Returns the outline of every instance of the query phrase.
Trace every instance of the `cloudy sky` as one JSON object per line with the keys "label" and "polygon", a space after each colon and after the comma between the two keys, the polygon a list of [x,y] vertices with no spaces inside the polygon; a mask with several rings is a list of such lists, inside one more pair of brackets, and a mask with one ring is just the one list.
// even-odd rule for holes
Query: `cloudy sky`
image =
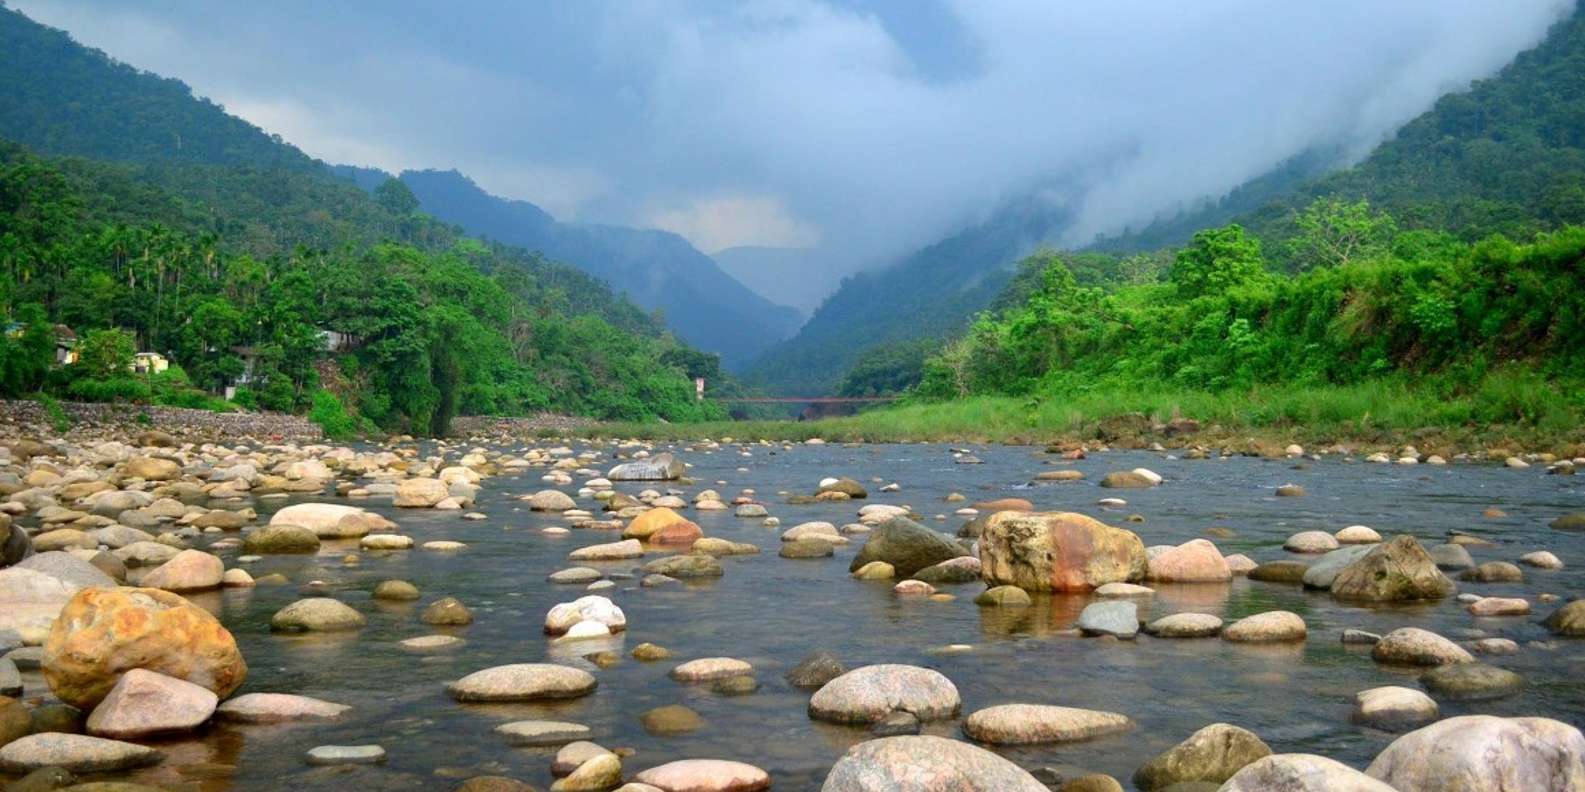
{"label": "cloudy sky", "polygon": [[1324,2],[1115,0],[1023,2],[996,0],[568,0],[559,2],[386,0],[379,2],[148,0],[8,0],[12,6],[126,62],[185,81],[232,111],[328,161],[399,169],[454,166],[497,194],[534,201],[560,218],[674,229],[708,252],[739,244],[823,248],[852,266],[872,264],[939,237],[1011,197],[1075,172],[1089,174],[1078,193],[1081,220],[1064,241],[1078,243],[1207,194],[1217,195],[1312,145],[1340,141],[1361,153],[1442,94],[1493,72],[1537,40],[1574,0],[1328,0]]}

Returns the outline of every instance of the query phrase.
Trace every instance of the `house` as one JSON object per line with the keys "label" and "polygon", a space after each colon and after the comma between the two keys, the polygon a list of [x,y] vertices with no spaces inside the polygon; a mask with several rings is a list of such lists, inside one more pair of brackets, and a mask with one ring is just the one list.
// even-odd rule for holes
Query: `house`
{"label": "house", "polygon": [[131,370],[136,373],[145,375],[158,374],[167,370],[169,366],[169,360],[158,352],[140,352],[135,354],[131,366]]}
{"label": "house", "polygon": [[[65,324],[57,324],[52,326],[55,344],[54,358],[57,365],[70,365],[76,363],[79,356],[76,349],[78,338],[75,332]],[[19,339],[26,333],[26,327],[18,322],[11,322],[5,325],[4,332],[7,338]]]}

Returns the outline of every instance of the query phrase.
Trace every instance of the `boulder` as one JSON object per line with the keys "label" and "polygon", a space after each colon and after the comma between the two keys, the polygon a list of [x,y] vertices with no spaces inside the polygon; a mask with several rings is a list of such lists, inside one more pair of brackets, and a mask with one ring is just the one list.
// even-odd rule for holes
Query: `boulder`
{"label": "boulder", "polygon": [[1217,723],[1206,726],[1164,753],[1157,756],[1138,769],[1133,777],[1134,784],[1144,792],[1152,792],[1178,784],[1194,782],[1217,784],[1223,783],[1249,764],[1271,755],[1272,751],[1257,735],[1245,729],[1225,723]]}
{"label": "boulder", "polygon": [[989,585],[1010,584],[1027,590],[1068,592],[1087,591],[1111,582],[1138,582],[1146,577],[1148,566],[1144,545],[1138,536],[1127,530],[1111,527],[1082,514],[1057,512],[1045,513],[998,512],[989,519],[979,542],[982,576]]}
{"label": "boulder", "polygon": [[1232,571],[1216,546],[1206,539],[1195,539],[1158,554],[1148,559],[1148,578],[1153,581],[1180,583],[1210,583],[1231,581]]}
{"label": "boulder", "polygon": [[56,617],[81,587],[73,583],[42,572],[20,567],[12,567],[0,570],[0,631],[39,632],[49,629]]}
{"label": "boulder", "polygon": [[223,562],[218,557],[199,550],[183,550],[170,560],[145,575],[140,582],[143,586],[175,592],[201,591],[220,587],[225,570]]}
{"label": "boulder", "polygon": [[143,456],[137,456],[129,459],[122,465],[122,474],[129,478],[136,478],[148,481],[165,481],[177,479],[181,474],[181,466],[175,461],[163,458]]}
{"label": "boulder", "polygon": [[1479,565],[1466,571],[1460,575],[1460,580],[1485,583],[1517,583],[1523,581],[1523,572],[1517,565],[1502,561],[1491,561]]}
{"label": "boulder", "polygon": [[1106,488],[1147,488],[1154,487],[1160,484],[1162,480],[1160,476],[1142,468],[1129,471],[1116,471],[1106,474],[1100,482],[1100,486]]}
{"label": "boulder", "polygon": [[546,489],[529,496],[524,500],[532,511],[563,512],[577,508],[577,505],[573,498],[558,490]]}
{"label": "boulder", "polygon": [[842,477],[831,481],[821,483],[816,492],[816,496],[829,492],[839,492],[853,499],[862,499],[867,498],[867,489],[857,481],[851,478]]}
{"label": "boulder", "polygon": [[849,571],[853,572],[871,561],[883,561],[892,565],[898,577],[909,577],[923,568],[957,557],[968,555],[967,551],[955,541],[928,529],[904,517],[894,517],[873,530],[850,564]]}
{"label": "boulder", "polygon": [[595,678],[586,671],[557,664],[525,663],[492,667],[468,675],[448,685],[447,691],[455,699],[462,702],[497,702],[551,700],[577,698],[591,693],[597,685]]}
{"label": "boulder", "polygon": [[899,664],[881,664],[862,667],[838,676],[819,689],[811,699],[808,709],[811,718],[827,722],[867,724],[876,722],[897,711],[909,712],[922,721],[956,718],[961,706],[958,690],[949,679],[934,670]]}
{"label": "boulder", "polygon": [[162,760],[162,754],[154,749],[131,743],[83,735],[46,732],[20,738],[0,748],[0,770],[11,773],[24,774],[43,768],[57,768],[74,773],[90,773],[119,771],[155,764]]}
{"label": "boulder", "polygon": [[617,465],[608,472],[607,478],[613,481],[658,481],[679,479],[686,473],[686,465],[669,453],[661,453],[647,459]]}
{"label": "boulder", "polygon": [[138,668],[125,672],[109,693],[93,710],[86,722],[86,729],[91,735],[115,739],[135,739],[186,732],[204,723],[214,712],[219,700],[214,692],[193,683]]}
{"label": "boulder", "polygon": [[648,562],[641,568],[645,575],[660,575],[680,579],[720,577],[725,573],[721,563],[712,556],[700,554],[689,554],[664,557]]}
{"label": "boulder", "polygon": [[1439,569],[1451,571],[1467,569],[1474,566],[1474,562],[1469,552],[1463,545],[1447,543],[1432,546],[1428,552]]}
{"label": "boulder", "polygon": [[404,479],[398,482],[394,494],[393,505],[400,508],[431,508],[450,497],[449,487],[438,478],[417,477]]}
{"label": "boulder", "polygon": [[1560,607],[1546,618],[1543,623],[1549,631],[1556,635],[1571,637],[1585,637],[1585,600],[1574,600]]}
{"label": "boulder", "polygon": [[1297,553],[1327,553],[1339,548],[1339,540],[1331,534],[1324,531],[1312,530],[1294,534],[1287,539],[1284,545],[1284,549]]}
{"label": "boulder", "polygon": [[1223,626],[1223,620],[1215,615],[1203,613],[1183,612],[1169,615],[1149,623],[1145,629],[1148,634],[1161,638],[1197,638],[1212,637],[1219,634]]}
{"label": "boulder", "polygon": [[361,629],[368,622],[363,615],[344,603],[329,597],[310,597],[293,602],[277,611],[270,620],[270,630],[277,632],[330,632]]}
{"label": "boulder", "polygon": [[636,539],[627,539],[622,541],[588,546],[574,550],[569,555],[569,560],[580,561],[599,561],[641,558],[644,552],[640,541]]}
{"label": "boulder", "polygon": [[1011,761],[971,744],[934,736],[903,735],[865,741],[851,748],[835,763],[826,777],[820,792],[1009,792],[1049,792],[1046,786]]}
{"label": "boulder", "polygon": [[976,596],[974,601],[977,605],[993,607],[1025,607],[1032,604],[1032,599],[1028,593],[1022,589],[1015,586],[1003,585],[990,588]]}
{"label": "boulder", "polygon": [[678,525],[691,526],[694,531],[699,531],[698,526],[671,509],[663,507],[656,507],[643,512],[633,519],[623,532],[622,537],[648,541],[652,535],[667,528]]}
{"label": "boulder", "polygon": [[1445,719],[1401,736],[1380,753],[1367,769],[1367,774],[1402,792],[1500,792],[1513,791],[1560,792],[1585,789],[1585,738],[1577,728],[1558,721],[1539,717],[1504,718],[1487,715],[1471,715]]}
{"label": "boulder", "polygon": [[1302,583],[1304,576],[1311,565],[1305,562],[1290,560],[1279,560],[1260,564],[1247,572],[1247,576],[1250,580],[1297,585]]}
{"label": "boulder", "polygon": [[1128,600],[1104,600],[1089,604],[1082,611],[1077,622],[1078,628],[1086,635],[1109,635],[1124,639],[1132,639],[1137,635],[1140,626],[1136,602]]}
{"label": "boulder", "polygon": [[1274,754],[1247,765],[1220,787],[1216,792],[1404,792],[1337,761],[1313,754]]}
{"label": "boulder", "polygon": [[994,745],[1017,745],[1073,742],[1128,731],[1135,727],[1134,720],[1118,713],[1057,706],[1029,704],[1005,704],[978,710],[964,720],[963,732],[972,739]]}
{"label": "boulder", "polygon": [[267,526],[251,531],[243,536],[243,551],[250,554],[261,555],[284,554],[304,554],[317,552],[320,546],[320,539],[311,529],[297,525],[281,524]]}
{"label": "boulder", "polygon": [[1332,582],[1331,591],[1334,597],[1345,600],[1371,602],[1393,602],[1438,599],[1451,595],[1457,589],[1452,581],[1445,576],[1422,546],[1411,536],[1401,535],[1375,546],[1366,554],[1343,569]]}
{"label": "boulder", "polygon": [[973,556],[962,556],[935,564],[920,570],[913,575],[913,579],[936,585],[947,584],[962,584],[980,581],[982,568],[979,559]]}
{"label": "boulder", "polygon": [[1372,649],[1372,657],[1378,662],[1392,664],[1426,666],[1473,662],[1474,658],[1465,650],[1446,638],[1421,628],[1405,627],[1393,631],[1384,636]]}
{"label": "boulder", "polygon": [[454,597],[445,597],[430,604],[421,614],[420,619],[423,623],[434,626],[465,626],[471,624],[474,618],[472,612],[459,600]]}
{"label": "boulder", "polygon": [[605,625],[612,634],[626,629],[625,615],[621,608],[609,599],[598,595],[588,595],[571,602],[557,604],[550,609],[544,621],[544,632],[549,635],[561,635],[580,622],[593,621]]}
{"label": "boulder", "polygon": [[1237,643],[1261,643],[1301,641],[1307,637],[1307,628],[1302,618],[1296,614],[1288,611],[1270,611],[1245,617],[1224,628],[1221,634],[1224,640]]}
{"label": "boulder", "polygon": [[836,656],[827,651],[817,651],[804,659],[786,673],[783,678],[792,686],[805,689],[817,689],[834,679],[844,674],[847,670]]}
{"label": "boulder", "polygon": [[1373,550],[1375,546],[1367,545],[1351,545],[1334,550],[1323,555],[1308,566],[1301,577],[1301,581],[1305,588],[1329,590],[1341,571]]}
{"label": "boulder", "polygon": [[42,667],[45,680],[58,699],[82,709],[91,709],[107,696],[124,673],[139,667],[204,687],[223,698],[235,691],[247,677],[247,667],[232,635],[211,614],[175,594],[152,588],[86,588],[75,594],[53,625],[44,644]]}

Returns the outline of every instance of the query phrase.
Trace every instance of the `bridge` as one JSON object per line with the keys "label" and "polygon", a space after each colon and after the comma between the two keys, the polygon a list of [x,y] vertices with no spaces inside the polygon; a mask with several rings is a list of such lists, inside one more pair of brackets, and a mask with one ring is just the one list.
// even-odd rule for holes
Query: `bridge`
{"label": "bridge", "polygon": [[898,397],[893,396],[865,397],[801,397],[775,396],[773,397],[710,397],[712,401],[738,403],[768,404],[772,403],[787,404],[836,404],[859,403],[879,403],[896,401]]}

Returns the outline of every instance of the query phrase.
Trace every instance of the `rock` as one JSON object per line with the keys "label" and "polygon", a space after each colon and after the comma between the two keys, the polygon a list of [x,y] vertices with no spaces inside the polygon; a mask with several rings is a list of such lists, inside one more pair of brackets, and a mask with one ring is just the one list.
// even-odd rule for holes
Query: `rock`
{"label": "rock", "polygon": [[1516,692],[1524,686],[1524,679],[1514,672],[1477,662],[1463,662],[1439,667],[1420,676],[1420,683],[1433,693],[1448,698],[1467,701],[1499,698]]}
{"label": "rock", "polygon": [[1275,754],[1254,762],[1239,771],[1220,788],[1217,792],[1401,792],[1335,760],[1311,754]]}
{"label": "rock", "polygon": [[989,519],[978,544],[984,580],[991,585],[1010,584],[1032,591],[1087,591],[1111,582],[1138,582],[1145,578],[1148,568],[1143,542],[1132,532],[1108,526],[1084,515],[1073,513],[1034,513],[999,512]]}
{"label": "rock", "polygon": [[1108,473],[1101,479],[1100,486],[1106,488],[1148,488],[1158,486],[1161,482],[1161,477],[1141,468],[1131,471],[1116,471]]}
{"label": "rock", "polygon": [[668,675],[672,680],[684,683],[696,683],[737,676],[751,674],[753,670],[752,665],[742,660],[724,657],[713,657],[696,659],[682,664],[671,670]]}
{"label": "rock", "polygon": [[[0,695],[0,748],[32,732],[32,718],[28,707],[8,694]],[[14,674],[16,669],[8,661],[4,661],[11,669]],[[16,695],[20,696],[20,689]]]}
{"label": "rock", "polygon": [[1585,600],[1574,600],[1560,607],[1546,618],[1543,623],[1549,631],[1556,635],[1574,637],[1580,637],[1585,636]]}
{"label": "rock", "polygon": [[436,626],[464,626],[472,623],[474,619],[472,612],[460,601],[453,597],[445,597],[429,605],[421,614],[420,619],[423,623]]}
{"label": "rock", "polygon": [[670,658],[674,655],[670,650],[652,643],[645,642],[633,648],[631,655],[637,660],[644,662],[650,662]]}
{"label": "rock", "polygon": [[270,629],[275,632],[328,631],[360,630],[368,622],[364,616],[346,604],[329,597],[313,597],[296,601],[277,611],[271,618]]}
{"label": "rock", "polygon": [[693,710],[681,705],[667,705],[649,710],[641,715],[640,722],[646,732],[655,736],[673,736],[697,731],[705,725],[703,719]]}
{"label": "rock", "polygon": [[180,552],[180,548],[155,541],[138,541],[114,551],[114,555],[128,567],[142,567],[157,566],[166,562]]}
{"label": "rock", "polygon": [[1301,584],[1310,564],[1305,562],[1289,560],[1281,560],[1263,563],[1250,570],[1247,574],[1248,579],[1264,582],[1291,584]]}
{"label": "rock", "polygon": [[700,554],[689,554],[660,558],[645,564],[641,570],[646,574],[657,574],[679,579],[721,577],[724,573],[722,566],[714,557]]}
{"label": "rock", "polygon": [[525,783],[502,776],[476,776],[467,779],[452,792],[536,792],[535,788]]}
{"label": "rock", "polygon": [[1473,662],[1474,658],[1465,650],[1446,638],[1426,630],[1412,627],[1405,627],[1389,632],[1372,650],[1372,658],[1381,663],[1425,666]]}
{"label": "rock", "polygon": [[1519,562],[1531,566],[1542,569],[1555,570],[1564,568],[1563,562],[1553,553],[1546,551],[1533,551],[1520,557]]}
{"label": "rock", "polygon": [[410,550],[415,543],[413,537],[395,534],[370,534],[361,538],[360,547],[365,550],[378,551]]}
{"label": "rock", "polygon": [[69,552],[45,552],[30,556],[16,565],[16,568],[39,572],[66,582],[72,586],[80,588],[95,587],[113,587],[118,584],[111,576],[90,562]]}
{"label": "rock", "polygon": [[735,676],[713,681],[709,687],[711,692],[724,696],[738,696],[752,694],[760,688],[757,680],[750,676]]}
{"label": "rock", "polygon": [[621,783],[622,769],[620,759],[614,754],[609,752],[596,755],[586,760],[567,776],[554,782],[550,788],[552,792],[599,792],[610,789]]}
{"label": "rock", "polygon": [[908,711],[924,722],[957,717],[961,704],[959,694],[952,682],[935,670],[899,664],[878,664],[859,668],[838,676],[819,689],[811,699],[808,709],[810,717],[817,720],[841,723],[869,724],[878,721],[894,711]]}
{"label": "rock", "polygon": [[181,474],[181,466],[174,461],[168,459],[144,456],[138,456],[128,459],[122,466],[122,474],[129,478],[136,478],[148,481],[167,481],[179,478]]}
{"label": "rock", "polygon": [[1117,582],[1104,584],[1094,590],[1094,596],[1101,598],[1149,598],[1154,596],[1155,590],[1146,586]]}
{"label": "rock", "polygon": [[1413,537],[1401,535],[1375,547],[1338,573],[1331,586],[1333,596],[1343,600],[1374,602],[1396,602],[1417,600],[1438,599],[1451,595],[1456,589],[1451,580],[1441,573],[1432,559]]}
{"label": "rock", "polygon": [[190,731],[206,721],[215,711],[219,699],[214,692],[193,683],[138,668],[125,672],[106,697],[94,708],[86,723],[87,730],[91,735],[115,739],[134,739]]}
{"label": "rock", "polygon": [[320,546],[320,540],[312,530],[301,526],[283,524],[266,526],[243,535],[243,549],[245,553],[261,555],[280,554],[301,554],[317,552]]}
{"label": "rock", "polygon": [[1371,544],[1378,543],[1383,540],[1379,533],[1373,529],[1363,525],[1354,525],[1342,529],[1335,533],[1335,537],[1339,544],[1349,545],[1358,544]]}
{"label": "rock", "polygon": [[757,792],[771,788],[771,778],[763,769],[741,762],[711,759],[683,759],[648,769],[637,774],[633,780],[666,792]]}
{"label": "rock", "polygon": [[147,588],[85,589],[77,593],[62,611],[45,640],[42,667],[45,680],[58,699],[77,707],[89,710],[105,698],[127,670],[142,668],[202,686],[223,698],[235,691],[247,677],[247,667],[232,635],[211,614],[173,593]]}
{"label": "rock", "polygon": [[447,690],[454,699],[464,702],[489,702],[555,700],[581,697],[592,692],[597,684],[595,678],[586,671],[556,664],[525,663],[498,666],[478,671],[448,685]]}
{"label": "rock", "polygon": [[784,675],[784,679],[792,686],[805,689],[817,689],[848,671],[834,654],[826,651],[818,651],[806,657]]}
{"label": "rock", "polygon": [[1566,531],[1585,531],[1585,512],[1575,512],[1569,514],[1563,515],[1555,519],[1549,523],[1549,527],[1555,530]]}
{"label": "rock", "polygon": [[1133,639],[1139,631],[1138,609],[1134,602],[1127,600],[1105,600],[1087,605],[1080,614],[1077,624],[1078,628],[1086,635],[1110,635],[1125,639]]}
{"label": "rock", "polygon": [[898,576],[909,577],[923,568],[954,558],[967,555],[966,551],[955,542],[904,517],[893,517],[873,530],[850,564],[849,571],[853,572],[872,561],[883,561],[892,565]]}
{"label": "rock", "polygon": [[347,706],[304,696],[278,693],[249,693],[229,700],[220,705],[216,712],[217,719],[231,722],[259,724],[335,720],[351,709]]}
{"label": "rock", "polygon": [[1463,545],[1448,543],[1433,546],[1427,551],[1440,570],[1460,570],[1469,568],[1474,566],[1474,562],[1468,550]]}
{"label": "rock", "polygon": [[1148,559],[1148,576],[1150,580],[1162,582],[1195,583],[1225,582],[1231,580],[1232,573],[1225,559],[1214,544],[1204,539],[1195,539],[1158,554]]}
{"label": "rock", "polygon": [[269,526],[293,525],[308,529],[321,539],[345,538],[359,538],[369,533],[377,527],[388,527],[388,521],[363,509],[347,505],[323,503],[301,503],[285,507],[271,516]]}
{"label": "rock", "polygon": [[1152,622],[1144,629],[1147,633],[1160,638],[1195,638],[1212,637],[1219,634],[1223,625],[1223,619],[1211,614],[1184,612],[1168,615]]}
{"label": "rock", "polygon": [[875,737],[885,737],[903,735],[911,735],[920,733],[922,725],[918,718],[912,714],[904,711],[894,712],[871,726],[870,734]]}
{"label": "rock", "polygon": [[70,549],[95,549],[98,545],[97,540],[85,532],[80,530],[66,528],[48,531],[33,537],[32,544],[35,551],[42,552],[58,551]]}
{"label": "rock", "polygon": [[1491,561],[1467,570],[1460,576],[1461,580],[1486,583],[1515,583],[1523,581],[1523,573],[1517,565],[1508,562],[1498,561]]}
{"label": "rock", "polygon": [[221,586],[228,588],[250,588],[256,586],[256,583],[250,574],[244,569],[237,568],[226,570],[223,574],[221,580]]}
{"label": "rock", "polygon": [[1362,630],[1354,629],[1345,629],[1342,633],[1341,638],[1341,642],[1345,645],[1373,646],[1381,641],[1382,636]]}
{"label": "rock", "polygon": [[[5,706],[4,698],[20,698],[24,692],[24,688],[20,672],[13,660],[0,655],[0,706]],[[4,735],[4,728],[0,725],[0,736]],[[0,744],[4,743],[5,739],[0,739]]]}
{"label": "rock", "polygon": [[1271,755],[1271,749],[1253,732],[1225,723],[1215,723],[1202,728],[1182,742],[1140,767],[1133,777],[1134,784],[1145,792],[1152,792],[1178,784],[1192,782],[1219,784],[1226,781],[1249,764]]}
{"label": "rock", "polygon": [[593,734],[586,725],[566,722],[541,720],[511,721],[496,727],[494,732],[503,736],[509,745],[518,746],[558,746],[587,739]]}
{"label": "rock", "polygon": [[1085,478],[1085,474],[1080,471],[1069,469],[1060,469],[1062,470],[1043,471],[1036,474],[1035,481],[1047,481],[1068,482],[1081,480]]}
{"label": "rock", "polygon": [[[585,762],[599,755],[612,752],[595,743],[584,740],[579,740],[566,743],[559,748],[552,763],[552,774],[558,776],[564,776],[574,771]],[[570,726],[577,724],[566,724]]]}
{"label": "rock", "polygon": [[0,570],[0,612],[0,630],[14,630],[20,632],[33,632],[47,630],[80,587],[74,584],[51,575],[18,566]]}
{"label": "rock", "polygon": [[1467,610],[1476,617],[1494,617],[1528,615],[1531,611],[1530,605],[1527,600],[1520,598],[1485,597],[1468,605]]}
{"label": "rock", "polygon": [[895,594],[907,596],[930,596],[936,594],[936,589],[931,585],[922,581],[909,579],[897,583],[892,587]]}
{"label": "rock", "polygon": [[821,792],[998,792],[1050,792],[1046,787],[1017,765],[995,754],[970,744],[934,736],[908,735],[869,740],[852,747],[834,764],[821,788]]}
{"label": "rock", "polygon": [[449,487],[443,482],[434,478],[409,478],[398,481],[394,494],[393,505],[400,508],[431,508],[450,497]]}
{"label": "rock", "polygon": [[675,480],[681,478],[686,472],[685,464],[676,459],[669,453],[662,453],[645,460],[635,461],[617,465],[610,470],[606,477],[612,481],[648,481]]}
{"label": "rock", "polygon": [[1033,603],[1029,594],[1022,589],[1011,585],[994,586],[975,597],[975,603],[982,606],[1001,607],[1024,607]]}
{"label": "rock", "polygon": [[1331,534],[1324,531],[1313,530],[1298,533],[1289,537],[1284,544],[1284,549],[1297,553],[1327,553],[1339,548],[1339,540]]}
{"label": "rock", "polygon": [[1317,559],[1306,569],[1302,578],[1302,583],[1306,588],[1319,589],[1329,589],[1343,569],[1373,551],[1376,546],[1366,545],[1351,545],[1328,552]]}
{"label": "rock", "polygon": [[376,745],[341,746],[335,745],[324,745],[312,748],[305,755],[305,762],[312,766],[358,765],[383,763],[388,755],[383,747]]}
{"label": "rock", "polygon": [[750,543],[735,542],[713,537],[704,537],[696,540],[689,548],[689,553],[710,555],[715,557],[758,554],[761,548]]}
{"label": "rock", "polygon": [[1286,611],[1270,611],[1245,617],[1224,628],[1221,634],[1224,640],[1239,643],[1257,643],[1299,641],[1304,640],[1307,634],[1306,626],[1302,618],[1294,613]]}
{"label": "rock", "polygon": [[1413,728],[1435,720],[1439,715],[1439,709],[1435,701],[1421,691],[1397,686],[1386,686],[1361,691],[1355,695],[1355,707],[1352,717],[1353,722],[1388,731],[1400,731]]}
{"label": "rock", "polygon": [[1403,792],[1500,792],[1524,790],[1560,792],[1585,788],[1585,739],[1577,728],[1555,720],[1537,717],[1503,718],[1486,715],[1472,715],[1445,719],[1399,737],[1376,757],[1367,770],[1367,774]]}
{"label": "rock", "polygon": [[1279,497],[1298,497],[1306,495],[1305,489],[1300,485],[1290,483],[1278,486],[1275,490],[1275,495]]}
{"label": "rock", "polygon": [[762,504],[752,503],[739,504],[734,511],[734,516],[741,518],[762,518],[767,516],[768,512]]}
{"label": "rock", "polygon": [[200,591],[219,587],[225,571],[223,562],[216,556],[197,550],[183,550],[171,559],[146,575],[141,581],[142,586],[176,592]]}
{"label": "rock", "polygon": [[981,578],[981,564],[977,557],[970,556],[962,556],[923,568],[914,574],[913,579],[936,585],[959,584],[978,582]]}
{"label": "rock", "polygon": [[1006,704],[975,711],[964,720],[963,732],[972,739],[994,745],[1019,745],[1078,741],[1132,730],[1135,725],[1131,718],[1115,713],[1056,706],[1029,704]]}
{"label": "rock", "polygon": [[802,559],[831,557],[834,553],[834,548],[831,543],[815,538],[805,538],[795,541],[782,543],[777,554],[782,558],[795,559]]}
{"label": "rock", "polygon": [[822,483],[817,490],[816,495],[832,492],[839,492],[853,499],[862,499],[867,498],[867,490],[857,481],[851,478],[844,477],[831,481]]}
{"label": "rock", "polygon": [[896,573],[895,569],[891,564],[881,561],[870,561],[851,573],[854,578],[865,580],[890,580],[895,578]]}
{"label": "rock", "polygon": [[548,582],[560,584],[587,584],[604,578],[604,573],[590,567],[572,567],[551,573],[547,578]]}
{"label": "rock", "polygon": [[638,539],[628,539],[618,542],[601,544],[584,547],[573,551],[568,555],[570,559],[576,561],[593,561],[616,560],[639,558],[643,556],[643,547]]}
{"label": "rock", "polygon": [[703,534],[698,525],[688,520],[669,508],[660,507],[650,509],[638,515],[624,530],[622,537],[650,541],[653,536],[664,533],[678,543],[685,544],[693,540],[682,541],[682,538],[689,535],[696,539]]}
{"label": "rock", "polygon": [[414,601],[421,597],[419,589],[411,583],[401,580],[386,580],[378,584],[373,591],[372,596],[376,600],[397,601]]}
{"label": "rock", "polygon": [[12,773],[27,773],[42,768],[58,768],[77,773],[110,772],[156,764],[163,756],[159,751],[135,744],[83,735],[55,733],[40,733],[18,739],[0,748],[0,770]]}
{"label": "rock", "polygon": [[1069,780],[1058,787],[1057,792],[1124,792],[1123,788],[1117,780],[1105,774],[1089,774]]}
{"label": "rock", "polygon": [[1018,498],[1002,498],[992,500],[976,502],[971,507],[986,513],[992,513],[1002,511],[1022,511],[1027,512],[1034,511],[1034,505],[1026,499]]}
{"label": "rock", "polygon": [[544,511],[563,512],[577,508],[576,502],[569,496],[559,490],[547,489],[528,496],[525,500],[529,508],[534,511]]}
{"label": "rock", "polygon": [[604,625],[612,633],[626,629],[625,613],[609,599],[598,595],[588,595],[568,603],[561,603],[551,608],[544,621],[544,632],[550,635],[562,635],[580,622],[591,621]]}

